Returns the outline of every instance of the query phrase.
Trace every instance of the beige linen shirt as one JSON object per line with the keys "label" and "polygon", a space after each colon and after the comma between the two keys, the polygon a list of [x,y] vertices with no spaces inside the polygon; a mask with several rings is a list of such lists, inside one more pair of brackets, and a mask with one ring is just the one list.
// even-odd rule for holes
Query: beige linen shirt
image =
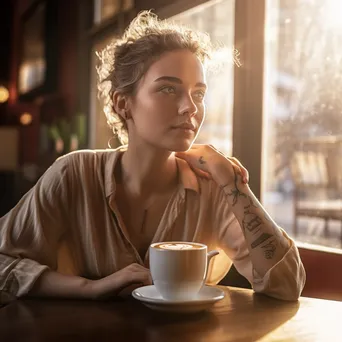
{"label": "beige linen shirt", "polygon": [[[90,279],[99,279],[115,272],[132,263],[137,263],[148,266],[149,260],[148,251],[143,260],[130,241],[114,202],[116,187],[114,175],[114,168],[119,156],[127,147],[123,146],[115,150],[84,150],[71,153],[58,159],[8,214],[0,219],[0,302],[6,302],[27,294],[39,276],[47,269],[56,270],[61,273],[80,276]],[[242,230],[230,207],[225,193],[214,181],[196,176],[185,160],[176,158],[180,177],[179,185],[169,202],[151,243],[162,241],[193,241],[207,244],[209,249],[218,249],[221,253],[211,260],[207,284],[216,284],[227,274],[233,262],[238,271],[249,280],[256,292],[262,292],[271,296],[287,300],[295,300],[299,297],[305,282],[305,272],[297,249],[292,239],[282,230],[283,235],[289,240],[290,247],[283,259],[267,272],[263,278],[253,270],[253,265]]]}

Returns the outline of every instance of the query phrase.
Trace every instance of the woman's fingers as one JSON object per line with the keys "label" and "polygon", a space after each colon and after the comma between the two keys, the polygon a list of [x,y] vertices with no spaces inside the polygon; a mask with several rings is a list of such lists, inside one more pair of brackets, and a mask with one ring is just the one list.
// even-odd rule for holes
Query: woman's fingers
{"label": "woman's fingers", "polygon": [[136,267],[134,272],[132,272],[132,276],[129,282],[125,283],[122,287],[118,295],[121,297],[126,297],[131,294],[133,290],[139,287],[143,286],[152,285],[153,283],[150,271],[142,266],[138,265],[140,267]]}
{"label": "woman's fingers", "polygon": [[249,179],[249,175],[248,171],[237,158],[233,157],[228,157],[229,160],[233,163],[238,166],[241,172],[243,181],[244,183],[248,183]]}
{"label": "woman's fingers", "polygon": [[149,269],[146,268],[140,265],[139,264],[140,268],[139,268],[136,273],[137,279],[136,277],[136,281],[140,282],[140,281],[145,285],[151,285],[152,283],[152,277]]}

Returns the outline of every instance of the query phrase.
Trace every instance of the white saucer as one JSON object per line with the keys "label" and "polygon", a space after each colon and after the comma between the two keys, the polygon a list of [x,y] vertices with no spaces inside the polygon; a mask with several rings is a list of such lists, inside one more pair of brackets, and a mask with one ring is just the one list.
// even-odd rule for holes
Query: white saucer
{"label": "white saucer", "polygon": [[224,292],[220,289],[215,287],[209,286],[203,286],[198,295],[195,299],[184,301],[170,301],[163,299],[159,293],[154,285],[144,286],[136,289],[132,292],[132,296],[136,299],[140,301],[145,305],[153,310],[177,313],[192,313],[206,310],[210,308],[214,303],[224,298]]}

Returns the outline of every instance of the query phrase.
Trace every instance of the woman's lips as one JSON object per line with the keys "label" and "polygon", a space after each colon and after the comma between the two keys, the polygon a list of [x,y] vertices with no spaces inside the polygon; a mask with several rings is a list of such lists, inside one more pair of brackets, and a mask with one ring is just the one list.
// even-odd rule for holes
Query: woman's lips
{"label": "woman's lips", "polygon": [[195,132],[194,130],[188,128],[176,127],[177,128],[172,128],[175,130],[181,133],[192,134],[196,133]]}

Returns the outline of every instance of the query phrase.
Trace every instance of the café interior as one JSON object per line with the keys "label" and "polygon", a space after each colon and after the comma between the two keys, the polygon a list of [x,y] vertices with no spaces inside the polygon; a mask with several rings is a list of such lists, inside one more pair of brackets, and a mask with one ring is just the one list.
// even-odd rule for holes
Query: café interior
{"label": "caf\u00e9 interior", "polygon": [[[342,99],[340,91],[342,84],[342,19],[342,2],[335,0],[146,0],[3,0],[0,11],[1,50],[0,63],[0,218],[12,209],[24,194],[29,191],[58,157],[76,150],[117,148],[120,144],[107,124],[102,104],[97,95],[96,53],[122,34],[129,23],[140,11],[152,9],[160,18],[177,22],[208,33],[217,47],[208,69],[207,80],[209,86],[206,98],[206,119],[195,143],[211,144],[224,154],[238,158],[249,171],[251,189],[277,223],[295,240],[306,272],[306,283],[301,296],[334,301],[342,301],[342,219]],[[250,289],[249,283],[232,267],[221,284]]]}

